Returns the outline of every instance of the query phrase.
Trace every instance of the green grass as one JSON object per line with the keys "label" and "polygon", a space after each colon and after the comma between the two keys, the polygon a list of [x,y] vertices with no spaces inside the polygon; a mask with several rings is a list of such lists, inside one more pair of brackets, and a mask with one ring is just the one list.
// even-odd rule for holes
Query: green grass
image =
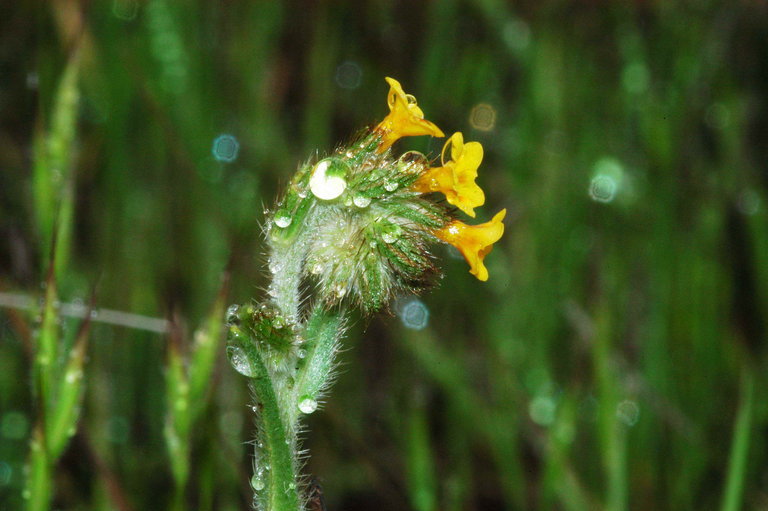
{"label": "green grass", "polygon": [[[323,410],[311,414],[305,443],[312,455],[305,472],[318,476],[328,509],[499,509],[608,510],[762,509],[768,506],[765,387],[768,292],[768,200],[766,174],[766,10],[746,3],[639,3],[584,7],[558,2],[514,5],[492,0],[429,2],[192,2],[105,0],[83,4],[18,2],[0,9],[0,299],[17,292],[33,298],[34,310],[0,307],[0,508],[20,509],[31,436],[54,434],[60,455],[49,479],[55,510],[160,509],[239,510],[251,503],[249,391],[227,362],[220,337],[200,348],[192,331],[216,332],[222,274],[231,275],[227,303],[245,303],[266,285],[261,221],[298,165],[386,114],[384,75],[397,77],[439,127],[454,127],[486,148],[478,180],[488,196],[480,221],[507,207],[506,234],[486,260],[492,278],[479,284],[449,250],[438,249],[446,277],[423,298],[431,317],[424,331],[406,328],[397,314],[355,319],[345,344],[342,370]],[[72,415],[62,414],[55,432],[41,433],[39,393],[65,380],[62,372],[41,371],[35,353],[69,353],[82,320],[54,312],[53,302],[86,303],[95,288],[95,307],[175,320],[174,335],[114,325],[108,315],[94,316],[88,336],[82,407],[62,406],[80,416],[74,436],[66,439]],[[237,138],[238,154],[230,163],[213,157],[214,140],[224,133]],[[43,289],[54,231],[59,232],[54,291]],[[442,140],[406,139],[397,144],[438,156]],[[472,117],[479,104],[490,105],[494,123]],[[175,451],[166,442],[175,435],[183,441]],[[57,401],[76,404],[76,393]]]}

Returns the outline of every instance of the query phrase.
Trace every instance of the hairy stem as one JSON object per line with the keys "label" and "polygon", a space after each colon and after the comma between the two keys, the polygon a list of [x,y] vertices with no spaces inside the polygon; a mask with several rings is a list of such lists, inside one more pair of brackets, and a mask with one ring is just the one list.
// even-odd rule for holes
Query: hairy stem
{"label": "hairy stem", "polygon": [[260,422],[256,448],[256,461],[257,465],[252,484],[256,493],[256,501],[260,503],[260,508],[269,511],[292,511],[301,509],[297,485],[296,465],[294,452],[296,441],[291,432],[294,429],[284,423],[281,413],[281,404],[272,379],[261,354],[253,342],[243,345],[254,375],[251,381],[251,386],[256,398],[256,406]]}

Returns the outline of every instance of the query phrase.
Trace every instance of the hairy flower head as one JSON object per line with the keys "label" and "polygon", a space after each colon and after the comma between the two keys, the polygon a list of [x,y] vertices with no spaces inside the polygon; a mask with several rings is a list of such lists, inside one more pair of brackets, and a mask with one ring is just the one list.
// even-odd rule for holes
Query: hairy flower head
{"label": "hairy flower head", "polygon": [[[477,142],[464,143],[462,134],[458,131],[445,143],[441,156],[441,166],[430,169],[415,182],[413,189],[420,193],[440,192],[444,194],[448,202],[462,210],[471,217],[475,217],[474,208],[483,205],[485,201],[484,191],[474,182],[478,175],[477,171],[483,159],[483,149],[481,144]],[[446,163],[444,157],[447,147],[451,146],[451,160]]]}
{"label": "hairy flower head", "polygon": [[484,264],[484,258],[491,252],[493,244],[500,239],[504,231],[504,225],[502,221],[507,213],[505,208],[493,217],[491,221],[477,225],[468,225],[455,219],[443,228],[434,232],[436,237],[456,247],[462,254],[470,266],[470,272],[479,280],[484,281],[488,280],[488,272]]}
{"label": "hairy flower head", "polygon": [[394,79],[387,76],[386,80],[390,87],[387,99],[390,112],[375,129],[381,136],[381,141],[377,151],[383,152],[400,138],[407,136],[413,136],[430,135],[436,137],[443,137],[444,133],[433,123],[424,119],[423,111],[419,108],[415,97],[404,92],[400,83]]}
{"label": "hairy flower head", "polygon": [[437,168],[430,168],[429,159],[421,153],[410,151],[398,156],[388,149],[397,138],[410,135],[444,135],[437,127],[425,120],[414,99],[404,93],[396,80],[388,78],[390,114],[375,128],[323,158],[301,166],[278,203],[268,225],[270,248],[270,267],[273,277],[269,290],[275,304],[293,322],[300,321],[302,304],[311,296],[329,305],[351,301],[370,311],[386,306],[395,295],[418,291],[430,285],[438,274],[431,248],[437,238],[457,246],[469,263],[473,274],[482,281],[489,277],[482,260],[503,232],[503,212],[486,224],[469,226],[456,220],[456,211],[430,192],[441,191],[450,203],[474,217],[474,208],[484,203],[484,193],[474,182],[484,152],[478,142],[465,143],[460,133],[454,134],[443,149],[444,156],[450,145],[451,159]]}

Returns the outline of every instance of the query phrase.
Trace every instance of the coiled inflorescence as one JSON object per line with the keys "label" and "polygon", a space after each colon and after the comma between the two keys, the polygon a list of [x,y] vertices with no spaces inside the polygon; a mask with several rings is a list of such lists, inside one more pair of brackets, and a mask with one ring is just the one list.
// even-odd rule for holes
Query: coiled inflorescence
{"label": "coiled inflorescence", "polygon": [[[396,294],[417,291],[428,285],[437,273],[429,247],[438,240],[452,244],[460,250],[470,265],[470,272],[482,281],[489,275],[482,261],[503,233],[503,210],[486,224],[470,226],[456,219],[456,207],[474,218],[474,209],[485,202],[484,192],[475,182],[483,155],[482,146],[477,142],[464,143],[461,132],[451,136],[443,149],[440,166],[433,167],[423,154],[413,151],[395,157],[390,146],[401,137],[419,135],[444,136],[439,128],[425,119],[413,96],[405,94],[397,80],[387,78],[390,88],[388,99],[390,113],[380,124],[349,144],[338,148],[332,155],[301,167],[287,188],[268,225],[271,252],[270,267],[276,275],[283,270],[294,272],[293,279],[314,281],[320,299],[330,305],[349,298],[370,312],[384,305]],[[286,303],[288,316],[298,319],[298,296],[293,296],[293,303]],[[277,278],[270,293],[279,298],[283,279]],[[450,160],[444,160],[450,148]]]}

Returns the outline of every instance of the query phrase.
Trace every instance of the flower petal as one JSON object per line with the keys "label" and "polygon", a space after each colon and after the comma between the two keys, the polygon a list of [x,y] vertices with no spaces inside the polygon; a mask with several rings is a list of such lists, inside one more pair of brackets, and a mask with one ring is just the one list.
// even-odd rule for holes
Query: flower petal
{"label": "flower petal", "polygon": [[491,221],[477,225],[468,225],[456,220],[434,233],[436,237],[456,247],[462,254],[470,267],[470,273],[482,281],[486,281],[489,275],[483,259],[491,252],[493,244],[500,239],[504,231],[504,225],[502,221],[507,213],[505,208],[493,217]]}
{"label": "flower petal", "polygon": [[404,92],[400,83],[392,78],[386,76],[386,80],[390,87],[387,99],[390,112],[375,129],[381,134],[381,141],[378,151],[382,152],[389,148],[395,141],[404,136],[411,136],[428,135],[440,137],[444,136],[443,132],[434,124],[424,119],[423,111],[418,107],[415,97]]}

